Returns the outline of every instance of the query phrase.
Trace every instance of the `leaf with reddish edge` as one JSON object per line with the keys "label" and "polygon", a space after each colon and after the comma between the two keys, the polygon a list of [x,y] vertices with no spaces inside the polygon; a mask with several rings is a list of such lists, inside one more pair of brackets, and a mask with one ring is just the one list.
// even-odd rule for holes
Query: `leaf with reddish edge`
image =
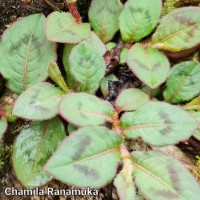
{"label": "leaf with reddish edge", "polygon": [[84,41],[86,42],[94,47],[98,53],[102,56],[105,54],[107,50],[106,51],[106,47],[105,45],[97,35],[93,32],[91,32],[91,36],[86,40]]}
{"label": "leaf with reddish edge", "polygon": [[104,43],[105,43],[112,39],[115,34],[119,29],[119,16],[122,10],[123,6],[120,1],[121,0],[93,0],[91,4],[91,6],[89,10],[89,20],[91,25],[95,32],[101,39]]}
{"label": "leaf with reddish edge", "polygon": [[195,97],[200,94],[200,65],[198,62],[192,61],[188,61],[177,64],[173,67],[167,80],[167,86],[163,92],[164,96],[166,102],[167,101],[174,104],[179,103],[193,99]]}
{"label": "leaf with reddish edge", "polygon": [[119,95],[115,103],[116,107],[118,111],[132,111],[136,109],[149,101],[150,99],[149,95],[145,92],[139,89],[131,88],[129,89],[123,90]]}
{"label": "leaf with reddish edge", "polygon": [[20,95],[14,105],[13,112],[11,113],[15,116],[31,120],[45,120],[50,119],[56,116],[57,112],[57,107],[61,99],[64,94],[64,92],[58,88],[57,88],[51,84],[46,82],[42,82],[35,85],[30,88]]}
{"label": "leaf with reddish edge", "polygon": [[55,118],[48,121],[37,122],[33,122],[30,126],[23,129],[18,136],[15,143],[13,147],[13,151],[12,156],[14,170],[17,177],[22,184],[24,186],[28,188],[40,187],[40,186],[44,185],[50,181],[53,178],[43,170],[44,166],[47,161],[52,155],[60,143],[65,137],[65,132],[63,124],[59,118]]}
{"label": "leaf with reddish edge", "polygon": [[104,127],[96,126],[86,126],[88,127],[83,127],[78,130],[65,139],[54,154],[47,163],[44,169],[49,173],[55,178],[65,183],[73,185],[80,187],[86,187],[97,188],[101,187],[110,182],[114,177],[117,171],[117,167],[121,160],[119,149],[122,142],[122,138],[113,131],[108,129]]}
{"label": "leaf with reddish edge", "polygon": [[112,121],[112,116],[114,113],[114,109],[112,105],[109,102],[101,100],[98,98],[92,95],[85,93],[72,93],[67,95],[66,95],[62,100],[59,106],[59,112],[61,116],[62,117],[67,121],[77,126],[94,125],[101,125],[105,123],[107,121]]}
{"label": "leaf with reddish edge", "polygon": [[124,133],[127,138],[136,138],[141,137],[145,142],[155,146],[163,146],[177,143],[184,140],[188,139],[198,127],[199,123],[186,112],[179,108],[166,103],[160,102],[152,102],[147,103],[139,108],[134,112],[125,113],[121,119],[121,125],[124,130]]}
{"label": "leaf with reddish edge", "polygon": [[7,81],[9,89],[15,93],[20,94],[30,87],[36,84],[45,80],[48,76],[47,70],[49,63],[57,59],[56,50],[56,44],[48,41],[44,33],[45,16],[42,14],[36,14],[21,18],[10,26],[4,33],[0,45],[0,72],[4,77]]}
{"label": "leaf with reddish edge", "polygon": [[91,33],[90,27],[89,23],[84,23],[78,24],[75,19],[70,13],[62,12],[53,12],[47,17],[46,24],[46,30],[45,30],[47,38],[50,41],[62,43],[65,43],[76,44],[80,42],[89,38]]}
{"label": "leaf with reddish edge", "polygon": [[156,49],[150,48],[145,48],[140,44],[136,44],[132,46],[132,47],[129,51],[127,57],[127,63],[129,67],[140,80],[151,88],[154,89],[156,88],[164,82],[165,82],[170,70],[170,64],[167,58],[164,54],[160,52]]}
{"label": "leaf with reddish edge", "polygon": [[139,1],[133,0],[128,0],[125,4],[122,12],[119,18],[120,22],[120,30],[122,37],[123,41],[130,43],[137,42],[151,33],[158,23],[162,8],[162,1],[160,0],[137,0]]}
{"label": "leaf with reddish edge", "polygon": [[162,18],[159,25],[152,38],[153,46],[162,50],[172,51],[173,52],[177,52],[182,50],[189,49],[199,44],[200,44],[200,8],[198,7],[191,6],[189,7],[179,8],[174,10]]}
{"label": "leaf with reddish edge", "polygon": [[[67,78],[67,83],[70,88],[75,90],[76,92],[76,88],[78,84],[75,79],[70,70],[69,57],[70,54],[72,50],[76,45],[70,44],[66,44],[64,48],[63,55],[63,64],[66,72]],[[106,51],[106,48],[104,44],[97,35],[93,32],[91,32],[91,36],[86,40],[84,41],[90,45],[92,45],[101,56],[103,56]]]}
{"label": "leaf with reddish edge", "polygon": [[6,118],[0,118],[0,141],[2,138],[4,133],[6,132],[7,128],[7,123]]}
{"label": "leaf with reddish edge", "polygon": [[133,173],[135,180],[136,185],[139,189],[143,195],[145,199],[152,200],[158,199],[161,200],[167,200],[172,199],[177,200],[181,200],[185,199],[190,200],[195,200],[199,199],[200,193],[200,188],[194,177],[186,170],[184,166],[177,161],[169,157],[162,153],[155,151],[144,152],[140,151],[136,151],[132,153],[131,158],[134,170],[133,169]]}
{"label": "leaf with reddish edge", "polygon": [[86,92],[92,94],[96,92],[96,91],[99,87],[101,80],[104,76],[106,71],[106,66],[105,62],[103,58],[96,49],[92,45],[87,42],[83,41],[85,42],[80,43],[74,47],[71,51],[69,59],[70,69],[71,73],[77,81],[79,83],[79,87],[75,90],[81,92]]}

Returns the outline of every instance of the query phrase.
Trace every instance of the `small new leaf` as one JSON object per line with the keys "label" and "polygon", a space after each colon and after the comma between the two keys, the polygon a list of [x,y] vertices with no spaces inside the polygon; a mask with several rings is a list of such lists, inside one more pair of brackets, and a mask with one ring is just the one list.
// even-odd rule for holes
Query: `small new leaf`
{"label": "small new leaf", "polygon": [[77,90],[82,92],[86,92],[91,94],[95,93],[98,88],[100,84],[101,79],[105,76],[106,65],[102,56],[98,53],[94,47],[86,42],[82,42],[74,47],[71,51],[69,60],[71,73],[80,84],[79,88]]}
{"label": "small new leaf", "polygon": [[2,138],[4,133],[6,132],[7,128],[7,122],[5,118],[1,118],[0,121],[0,141]]}
{"label": "small new leaf", "polygon": [[199,123],[187,113],[181,109],[175,106],[166,103],[160,102],[149,102],[139,108],[134,112],[125,113],[122,117],[121,121],[121,125],[124,129],[124,133],[127,138],[136,138],[140,137],[146,142],[152,145],[157,146],[163,146],[177,143],[181,141],[189,138],[198,127]]}
{"label": "small new leaf", "polygon": [[114,177],[117,169],[117,166],[121,160],[119,152],[119,147],[122,142],[122,138],[113,131],[109,130],[104,127],[92,126],[81,128],[65,139],[56,152],[50,159],[45,167],[46,171],[51,174],[57,179],[65,183],[74,185],[80,187],[87,187],[96,188],[101,187],[106,184],[110,182]]}
{"label": "small new leaf", "polygon": [[59,68],[55,62],[54,62],[50,63],[48,70],[48,73],[52,80],[59,85],[61,89],[67,93],[70,91],[63,77]]}
{"label": "small new leaf", "polygon": [[157,29],[152,39],[153,42],[153,46],[158,48],[162,50],[173,51],[171,52],[176,52],[194,47],[200,43],[200,8],[198,7],[194,7],[190,6],[192,7],[187,7],[176,9],[168,14],[162,18],[160,24]]}
{"label": "small new leaf", "polygon": [[164,96],[165,100],[171,103],[179,103],[193,99],[196,96],[200,94],[200,64],[196,62],[192,61],[187,61],[189,62],[185,62],[175,65],[171,70],[171,72],[167,80],[167,86],[165,90],[164,91]]}
{"label": "small new leaf", "polygon": [[117,192],[120,198],[120,200],[136,200],[136,193],[135,182],[134,184],[132,175],[133,169],[132,164],[129,159],[126,159],[126,161],[124,161],[124,165],[122,170],[121,171],[116,177],[114,181],[114,184],[117,190]]}
{"label": "small new leaf", "polygon": [[84,23],[78,24],[77,23],[75,19],[70,13],[60,12],[53,12],[47,17],[46,24],[46,35],[48,40],[51,41],[55,42],[66,43],[75,44],[87,39],[88,38],[89,38],[91,33],[90,26],[88,23]]}
{"label": "small new leaf", "polygon": [[73,93],[66,95],[62,100],[59,106],[59,112],[61,116],[69,122],[74,124],[75,125],[79,126],[92,125],[101,125],[105,123],[107,121],[111,121],[111,117],[114,113],[114,109],[112,105],[109,102],[101,100],[98,98],[92,95],[84,93]]}
{"label": "small new leaf", "polygon": [[34,122],[27,128],[23,129],[17,138],[13,148],[13,152],[12,157],[13,161],[13,165],[17,178],[21,181],[22,185],[28,188],[38,187],[43,185],[50,181],[53,178],[45,172],[43,168],[48,159],[52,156],[52,154],[56,149],[60,142],[65,138],[65,134],[64,127],[61,122],[57,117],[49,121],[38,122]]}
{"label": "small new leaf", "polygon": [[[66,45],[65,45],[63,53],[63,64],[66,72],[67,78],[67,84],[70,88],[75,90],[76,92],[76,87],[77,85],[73,75],[72,74],[70,70],[69,57],[70,54],[73,47],[75,47],[76,46],[72,44],[68,44]],[[91,36],[86,40],[84,41],[95,48],[98,53],[102,56],[105,54],[106,50],[106,48],[104,44],[94,32],[91,32]]]}
{"label": "small new leaf", "polygon": [[129,67],[135,74],[139,79],[151,88],[154,89],[156,88],[163,83],[166,79],[169,73],[170,67],[169,61],[168,61],[167,57],[156,49],[150,48],[146,49],[140,44],[135,44],[129,51],[127,57],[127,63]]}
{"label": "small new leaf", "polygon": [[120,16],[120,29],[123,40],[130,43],[139,41],[140,40],[151,33],[157,24],[160,16],[161,12],[162,3],[161,0],[141,0],[137,1],[133,0],[128,0],[125,5],[123,10]]}
{"label": "small new leaf", "polygon": [[91,25],[95,32],[100,38],[104,43],[105,43],[112,39],[115,34],[119,29],[119,16],[121,12],[123,7],[120,1],[121,0],[93,0],[91,4],[91,6],[89,10],[89,18]]}
{"label": "small new leaf", "polygon": [[12,115],[13,114],[15,116],[31,120],[44,120],[53,118],[57,113],[57,107],[64,93],[63,91],[46,82],[42,82],[35,85],[27,90],[19,96],[14,106]]}
{"label": "small new leaf", "polygon": [[162,153],[156,151],[146,152],[136,152],[138,151],[132,153],[132,163],[134,168],[134,172],[133,174],[135,178],[135,182],[137,186],[143,195],[145,199],[153,200],[157,199],[161,200],[167,200],[172,199],[181,200],[185,199],[189,200],[193,200],[198,199],[200,195],[200,191],[199,186],[192,175],[186,170],[184,166],[177,161],[169,157]]}

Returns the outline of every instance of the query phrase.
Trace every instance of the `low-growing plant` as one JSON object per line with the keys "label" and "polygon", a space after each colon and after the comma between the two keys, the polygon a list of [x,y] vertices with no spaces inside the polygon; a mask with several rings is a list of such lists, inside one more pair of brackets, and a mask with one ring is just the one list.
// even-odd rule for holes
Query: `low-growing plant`
{"label": "low-growing plant", "polygon": [[[93,0],[89,12],[89,23],[82,22],[76,6],[76,1],[66,1],[70,12],[53,12],[46,18],[41,14],[35,14],[20,19],[8,28],[3,35],[0,45],[0,71],[6,80],[8,88],[19,96],[14,105],[12,112],[13,116],[34,121],[19,134],[13,147],[12,159],[15,173],[22,185],[28,188],[38,187],[48,183],[53,177],[65,183],[79,187],[99,188],[113,181],[120,199],[130,200],[138,199],[138,194],[142,194],[144,199],[180,199],[197,200],[200,195],[200,188],[192,175],[177,161],[158,151],[129,151],[126,141],[139,139],[151,146],[162,146],[176,144],[187,139],[193,135],[199,141],[199,103],[200,85],[200,64],[195,60],[185,61],[177,64],[171,68],[167,55],[173,55],[186,53],[192,49],[196,50],[200,43],[200,7],[187,7],[174,10],[159,20],[162,8],[162,0],[128,0],[124,5],[118,0]],[[118,65],[127,65],[142,84],[143,88],[129,88],[121,91],[116,100],[111,102],[105,100],[109,93],[109,82],[118,80],[117,74],[112,73]],[[63,52],[63,65],[67,78],[63,77],[63,70],[57,65],[56,42],[65,44]],[[5,116],[0,114],[0,136],[6,131]],[[68,132],[71,136],[66,137],[65,127],[57,115],[64,119],[68,127]],[[113,38],[120,29],[120,43],[115,45]],[[59,87],[46,81],[47,77],[51,78]],[[157,98],[157,94],[163,94],[163,98]],[[184,104],[179,106],[170,104]],[[166,86],[162,85],[166,80]],[[99,87],[103,97],[99,93]]]}

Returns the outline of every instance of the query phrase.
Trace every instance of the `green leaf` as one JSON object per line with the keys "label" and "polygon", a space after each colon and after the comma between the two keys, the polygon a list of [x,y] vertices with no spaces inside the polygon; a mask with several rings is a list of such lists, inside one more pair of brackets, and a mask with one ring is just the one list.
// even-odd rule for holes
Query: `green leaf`
{"label": "green leaf", "polygon": [[196,96],[200,94],[200,64],[196,62],[192,61],[187,61],[189,62],[185,62],[175,65],[171,70],[171,71],[170,75],[167,80],[167,86],[164,92],[164,97],[166,101],[173,103],[178,103],[190,100]]}
{"label": "green leaf", "polygon": [[199,128],[195,131],[193,135],[196,139],[200,141],[200,125]]}
{"label": "green leaf", "polygon": [[95,96],[84,93],[72,93],[67,95],[62,99],[62,100],[59,106],[59,112],[61,116],[69,122],[74,124],[75,125],[79,126],[92,125],[101,125],[105,123],[107,121],[111,121],[111,118],[114,113],[114,109],[112,105],[109,102],[101,100]]}
{"label": "green leaf", "polygon": [[57,83],[58,87],[59,85],[60,87],[63,91],[68,92],[70,91],[67,85],[66,84],[66,83],[57,64],[58,63],[53,62],[51,63],[50,64],[48,69],[48,73],[52,80],[56,83]]}
{"label": "green leaf", "polygon": [[131,88],[129,89],[123,90],[118,97],[115,103],[115,105],[118,111],[132,111],[136,109],[142,105],[148,102],[150,99],[149,95],[145,92],[139,89]]}
{"label": "green leaf", "polygon": [[13,115],[23,118],[31,120],[44,120],[53,118],[57,113],[57,107],[64,93],[64,92],[50,84],[51,83],[43,82],[35,85],[27,90],[19,96],[14,106],[13,111]]}
{"label": "green leaf", "polygon": [[97,0],[93,0],[91,4],[91,6],[89,10],[89,20],[91,25],[95,32],[101,39],[105,43],[112,39],[115,34],[119,29],[119,16],[121,12],[123,7],[119,0],[100,0],[102,1]]}
{"label": "green leaf", "polygon": [[120,199],[121,200],[138,200],[138,198],[136,198],[136,192],[135,183],[134,185],[132,174],[133,168],[129,159],[128,158],[125,162],[124,160],[124,166],[120,173],[117,175],[114,181],[114,186],[116,187],[118,195]]}
{"label": "green leaf", "polygon": [[200,43],[200,8],[198,7],[194,7],[190,6],[192,7],[188,7],[176,9],[168,14],[162,18],[160,24],[155,33],[152,40],[153,42],[153,46],[163,50],[166,50],[174,52],[180,51],[182,50],[191,48],[195,46]]}
{"label": "green leaf", "polygon": [[48,76],[47,70],[49,63],[56,60],[56,44],[47,41],[44,32],[44,27],[45,19],[44,15],[40,14],[36,14],[26,17],[22,18],[15,23],[6,30],[2,38],[0,45],[0,71],[4,77],[8,82],[8,87],[14,92],[18,94],[22,93],[24,91],[31,86],[37,83],[45,80]]}
{"label": "green leaf", "polygon": [[130,43],[139,41],[140,40],[150,34],[153,30],[157,24],[160,16],[161,12],[162,3],[161,0],[141,0],[137,1],[133,0],[128,0],[125,5],[123,10],[120,16],[120,29],[122,37],[123,40]]}
{"label": "green leaf", "polygon": [[[76,87],[77,85],[73,76],[71,73],[70,68],[69,60],[69,56],[73,47],[75,47],[75,45],[71,44],[67,44],[66,46],[65,44],[63,55],[63,63],[67,76],[67,83],[70,88],[76,90]],[[104,44],[94,32],[91,32],[91,36],[86,40],[84,41],[95,48],[98,53],[102,56],[105,54],[106,50],[106,48]]]}
{"label": "green leaf", "polygon": [[156,88],[163,83],[166,79],[168,75],[170,69],[170,65],[168,60],[166,56],[157,50],[152,48],[145,49],[141,44],[135,44],[129,51],[127,57],[127,63],[129,67],[135,74],[139,79],[151,88],[154,89]]}
{"label": "green leaf", "polygon": [[38,187],[44,185],[52,179],[52,176],[48,175],[43,169],[44,165],[51,156],[56,149],[60,142],[65,138],[65,134],[64,127],[61,122],[57,117],[49,121],[38,122],[34,122],[28,127],[22,130],[17,138],[13,148],[13,152],[12,156],[13,162],[13,166],[17,177],[22,184],[24,186],[28,188]]}
{"label": "green leaf", "polygon": [[125,64],[127,59],[127,55],[129,50],[128,48],[124,47],[121,52],[120,55],[120,64]]}
{"label": "green leaf", "polygon": [[63,12],[53,12],[47,17],[46,24],[46,35],[48,40],[55,42],[66,43],[75,44],[80,42],[90,37],[91,32],[89,23],[84,23],[80,24],[76,23],[76,21],[74,17],[69,13]]}
{"label": "green leaf", "polygon": [[152,145],[157,146],[162,146],[171,144],[175,144],[190,137],[198,126],[198,122],[183,110],[175,106],[166,103],[160,102],[149,102],[138,109],[134,112],[127,113],[123,115],[121,121],[121,125],[124,129],[124,132],[127,138],[136,138],[140,137],[146,142]]}
{"label": "green leaf", "polygon": [[144,91],[148,93],[151,97],[155,97],[160,94],[161,90],[161,88],[159,87],[155,89],[152,89],[147,86],[145,86],[141,89]]}
{"label": "green leaf", "polygon": [[122,138],[113,131],[109,130],[104,127],[92,126],[88,126],[80,129],[65,139],[56,152],[50,159],[45,167],[46,171],[51,174],[57,179],[65,183],[74,185],[80,187],[87,187],[96,188],[101,187],[106,184],[110,182],[114,177],[117,169],[117,166],[121,160],[119,152],[119,147],[122,142]]}
{"label": "green leaf", "polygon": [[75,78],[80,84],[78,91],[84,91],[91,94],[95,93],[98,88],[100,84],[101,79],[103,78],[105,74],[106,66],[103,57],[97,52],[95,48],[86,42],[82,42],[73,48],[71,52],[69,60],[70,64],[70,69],[72,74]]}
{"label": "green leaf", "polygon": [[86,40],[84,41],[86,42],[95,48],[98,53],[102,56],[106,53],[107,49],[106,51],[106,47],[105,45],[97,35],[93,32],[91,32],[91,36]]}
{"label": "green leaf", "polygon": [[106,44],[106,48],[108,52],[109,51],[118,45],[114,42],[110,42]]}
{"label": "green leaf", "polygon": [[69,60],[69,56],[71,52],[71,50],[76,46],[72,44],[66,44],[63,51],[63,58],[62,56],[63,63],[66,73],[67,78],[66,82],[67,80],[67,86],[68,84],[69,88],[73,89],[77,88],[75,87],[76,85],[75,80],[72,74],[71,75]]}
{"label": "green leaf", "polygon": [[200,141],[200,112],[190,111],[189,114],[191,114],[199,123],[199,127],[198,127],[196,131],[195,129],[195,133],[194,131],[193,135],[196,139]]}
{"label": "green leaf", "polygon": [[68,133],[70,134],[79,129],[78,128],[78,127],[72,124],[68,124],[67,129]]}
{"label": "green leaf", "polygon": [[132,159],[133,167],[135,168],[134,172],[135,180],[137,186],[145,198],[146,199],[153,200],[157,199],[162,200],[167,200],[171,199],[178,200],[192,200],[199,199],[200,193],[200,189],[198,184],[192,175],[177,161],[169,157],[162,153],[154,151],[149,152],[132,152]]}
{"label": "green leaf", "polygon": [[7,122],[5,118],[0,118],[0,141],[2,138],[4,133],[6,132],[7,128]]}
{"label": "green leaf", "polygon": [[117,81],[118,80],[116,76],[113,74],[111,74],[107,76],[102,79],[100,86],[101,92],[102,92],[104,97],[106,98],[109,93],[109,82],[112,81]]}

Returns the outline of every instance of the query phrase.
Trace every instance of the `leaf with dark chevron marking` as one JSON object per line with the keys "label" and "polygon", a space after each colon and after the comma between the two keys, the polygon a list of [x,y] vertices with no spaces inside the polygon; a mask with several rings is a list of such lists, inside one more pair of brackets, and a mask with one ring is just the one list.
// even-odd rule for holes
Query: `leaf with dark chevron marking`
{"label": "leaf with dark chevron marking", "polygon": [[167,57],[156,49],[150,48],[145,48],[140,44],[136,44],[132,46],[132,47],[129,51],[127,57],[127,63],[129,67],[139,79],[151,88],[154,89],[156,88],[163,83],[166,79],[169,73],[170,67],[169,61],[168,61]]}
{"label": "leaf with dark chevron marking", "polygon": [[165,50],[175,52],[191,48],[199,44],[200,44],[200,8],[198,7],[194,7],[190,6],[192,7],[187,7],[176,9],[171,12],[162,18],[160,24],[157,29],[153,36],[152,40],[153,42],[153,46],[158,48],[162,50]]}
{"label": "leaf with dark chevron marking", "polygon": [[128,42],[128,43],[137,42],[151,33],[155,27],[158,22],[161,12],[162,4],[161,0],[141,0],[137,1],[133,0],[128,0],[130,1],[127,1],[121,14],[119,20],[120,18],[120,29],[123,41]]}
{"label": "leaf with dark chevron marking", "polygon": [[136,185],[139,189],[145,199],[153,200],[157,199],[162,200],[181,200],[185,199],[190,200],[195,200],[199,199],[200,195],[200,188],[194,177],[177,161],[169,157],[162,153],[156,151],[144,152],[139,152],[135,151],[137,152],[133,152],[131,157],[133,166],[134,168],[133,173],[135,180]]}
{"label": "leaf with dark chevron marking", "polygon": [[134,112],[125,113],[121,119],[121,126],[123,127],[125,136],[128,138],[136,138],[140,137],[146,142],[153,145],[158,146],[162,146],[166,145],[175,144],[181,141],[189,138],[198,127],[199,123],[186,112],[179,108],[166,103],[160,102],[150,102],[140,107]]}
{"label": "leaf with dark chevron marking", "polygon": [[119,148],[122,142],[122,138],[113,131],[108,129],[104,127],[94,126],[90,126],[82,128],[75,132],[65,139],[58,149],[48,162],[45,167],[46,171],[52,175],[57,179],[65,183],[74,185],[80,187],[85,187],[98,188],[110,182],[114,177],[116,173],[117,167],[121,160],[119,150]]}

